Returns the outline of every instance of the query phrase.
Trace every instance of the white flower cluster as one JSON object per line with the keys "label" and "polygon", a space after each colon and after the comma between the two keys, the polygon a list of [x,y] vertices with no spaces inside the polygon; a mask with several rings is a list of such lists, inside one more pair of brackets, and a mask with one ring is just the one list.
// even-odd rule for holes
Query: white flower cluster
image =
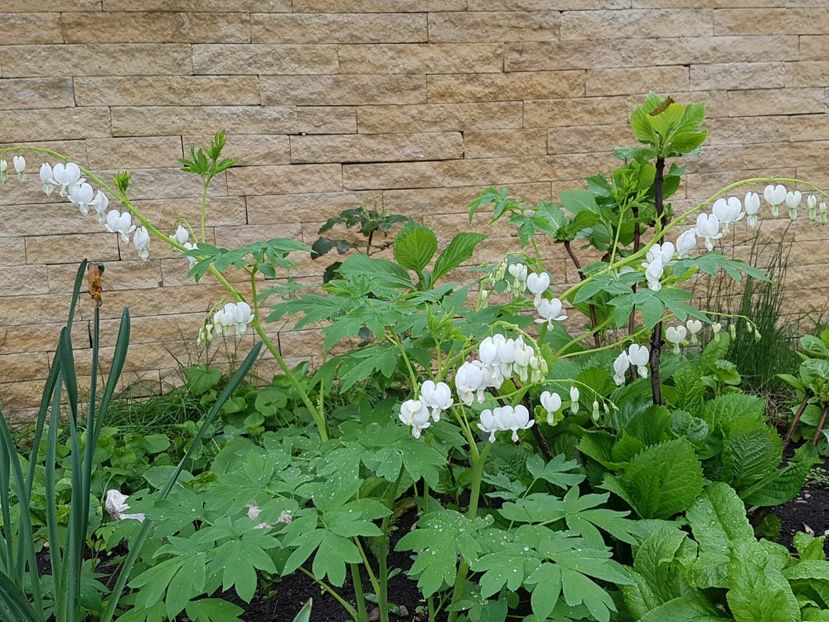
{"label": "white flower cluster", "polygon": [[614,382],[618,385],[624,384],[626,379],[626,373],[631,366],[635,366],[640,377],[644,378],[648,377],[649,347],[636,344],[631,344],[627,351],[623,351],[615,360],[613,364],[614,375],[613,376]]}
{"label": "white flower cluster", "polygon": [[[197,248],[197,244],[189,242],[189,233],[187,229],[180,224],[179,223],[174,234],[170,236],[170,239],[176,242],[188,250],[192,250]],[[187,258],[191,269],[196,262],[196,258],[188,256]]]}
{"label": "white flower cluster", "polygon": [[675,253],[675,246],[670,242],[665,242],[662,244],[654,244],[648,251],[646,257],[647,261],[642,264],[645,269],[645,273],[647,280],[649,289],[653,291],[659,291],[662,287],[660,280],[663,276],[665,267],[671,264]]}
{"label": "white flower cluster", "polygon": [[213,324],[218,335],[229,335],[233,328],[237,335],[244,335],[253,318],[251,307],[245,301],[234,303],[226,303],[223,308],[215,312],[213,318]]}
{"label": "white flower cluster", "polygon": [[542,296],[549,288],[551,280],[550,276],[547,272],[529,273],[526,265],[522,263],[510,264],[508,270],[514,279],[513,291],[518,294],[528,291],[534,295],[534,306],[539,316],[534,322],[541,324],[546,323],[551,329],[554,321],[564,321],[567,317],[562,311],[563,305],[559,298],[548,299]]}
{"label": "white flower cluster", "polygon": [[477,424],[479,429],[489,434],[489,441],[494,444],[497,432],[508,431],[512,431],[511,439],[517,443],[519,439],[518,430],[525,430],[530,428],[535,424],[535,420],[531,418],[528,409],[522,405],[516,406],[505,406],[483,410],[480,416],[480,422]]}
{"label": "white flower cluster", "polygon": [[420,399],[408,400],[401,405],[399,416],[401,422],[412,428],[412,435],[416,438],[420,438],[422,430],[431,426],[432,421],[438,422],[443,412],[451,408],[454,403],[450,387],[444,382],[435,383],[428,379],[420,385]]}

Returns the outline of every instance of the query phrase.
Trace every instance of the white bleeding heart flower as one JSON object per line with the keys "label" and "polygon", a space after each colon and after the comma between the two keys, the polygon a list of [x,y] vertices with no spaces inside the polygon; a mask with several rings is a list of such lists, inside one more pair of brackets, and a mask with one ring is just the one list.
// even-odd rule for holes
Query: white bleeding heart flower
{"label": "white bleeding heart flower", "polygon": [[91,186],[87,182],[79,185],[75,185],[71,187],[68,194],[70,202],[78,206],[80,213],[84,215],[88,214],[89,208],[93,205],[94,197],[94,192]]}
{"label": "white bleeding heart flower", "polygon": [[189,240],[189,233],[186,228],[179,224],[176,229],[173,235],[170,236],[171,239],[182,245],[186,244]]}
{"label": "white bleeding heart flower", "polygon": [[423,382],[420,388],[420,399],[425,405],[431,409],[431,414],[434,421],[438,422],[442,413],[452,407],[453,401],[451,390],[449,386],[444,382],[434,383],[431,379]]}
{"label": "white bleeding heart flower", "polygon": [[645,275],[648,283],[648,288],[654,291],[660,291],[662,287],[660,280],[664,273],[664,267],[661,256],[656,256],[650,263],[646,265]]}
{"label": "white bleeding heart flower", "polygon": [[654,244],[648,251],[646,257],[646,261],[643,265],[647,266],[647,264],[657,260],[661,261],[664,267],[665,266],[669,265],[673,258],[676,251],[674,244],[670,242],[665,242],[662,244]]}
{"label": "white bleeding heart flower", "polygon": [[613,378],[616,385],[620,386],[625,383],[625,377],[630,365],[630,360],[625,352],[622,352],[614,361],[613,365],[614,373]]}
{"label": "white bleeding heart flower", "polygon": [[489,434],[489,442],[494,443],[496,439],[495,433],[502,431],[502,429],[492,410],[486,409],[481,412],[480,421],[477,425],[480,430]]}
{"label": "white bleeding heart flower", "polygon": [[492,337],[487,337],[479,344],[479,360],[485,365],[489,366],[494,364],[497,362],[498,354],[498,345]]}
{"label": "white bleeding heart flower", "polygon": [[649,349],[645,346],[637,344],[631,344],[627,351],[627,356],[631,365],[636,366],[638,374],[645,379],[648,375],[648,370],[647,365],[649,361]]}
{"label": "white bleeding heart flower", "polygon": [[224,335],[229,335],[231,330],[234,329],[237,335],[245,335],[247,327],[253,320],[252,310],[246,302],[241,301],[236,303],[226,303],[223,308],[217,311],[213,317],[213,323],[218,333]]}
{"label": "white bleeding heart flower", "polygon": [[26,170],[26,159],[22,156],[13,156],[13,166],[17,174],[18,181],[22,183],[26,181],[25,168]]}
{"label": "white bleeding heart flower", "polygon": [[429,428],[431,424],[430,417],[430,413],[426,405],[421,400],[408,400],[402,404],[400,408],[399,419],[406,425],[412,428],[412,434],[414,438],[420,438],[423,429]]}
{"label": "white bleeding heart flower", "polygon": [[454,379],[456,390],[461,401],[468,406],[471,405],[477,396],[478,401],[482,402],[484,398],[484,392],[487,387],[487,375],[484,370],[483,366],[479,361],[467,362],[463,363],[456,373]]}
{"label": "white bleeding heart flower", "polygon": [[92,201],[91,206],[95,209],[97,221],[102,224],[106,221],[106,213],[109,203],[107,196],[99,190]]}
{"label": "white bleeding heart flower", "polygon": [[579,407],[580,392],[577,386],[572,386],[569,391],[570,401],[571,399],[570,409],[573,415],[577,414]]}
{"label": "white bleeding heart flower", "polygon": [[143,225],[135,231],[133,238],[133,242],[139,257],[143,261],[148,260],[149,254],[150,236],[148,230]]}
{"label": "white bleeding heart flower", "polygon": [[528,267],[522,263],[517,263],[509,265],[508,270],[511,276],[514,278],[517,291],[522,292],[526,287],[528,275]]}
{"label": "white bleeding heart flower", "polygon": [[519,378],[522,382],[526,382],[529,376],[529,371],[535,357],[535,353],[532,347],[524,342],[521,336],[515,342],[513,371],[518,374]]}
{"label": "white bleeding heart flower", "polygon": [[738,221],[742,219],[743,215],[742,207],[739,198],[735,197],[721,198],[715,201],[712,208],[712,212],[716,215],[718,219],[723,226],[723,235],[728,233],[730,224]]}
{"label": "white bleeding heart flower", "polygon": [[0,159],[0,183],[6,183],[8,180],[8,162],[4,159]]}
{"label": "white bleeding heart flower", "polygon": [[131,508],[126,502],[129,497],[123,494],[119,491],[115,489],[109,489],[106,494],[104,506],[107,512],[113,520],[136,520],[142,523],[145,519],[145,515],[140,513],[130,514],[125,512]]}
{"label": "white bleeding heart flower", "polygon": [[503,411],[500,414],[496,413],[496,417],[503,429],[512,431],[512,441],[517,443],[519,439],[518,430],[525,430],[529,429],[535,424],[535,420],[531,418],[528,409],[523,405],[518,405],[514,407],[507,406],[502,409],[495,409]]}
{"label": "white bleeding heart flower", "polygon": [[723,236],[720,230],[720,224],[719,220],[715,214],[710,214],[702,213],[698,215],[696,223],[696,234],[705,240],[705,245],[708,250],[712,251],[714,247],[714,241],[719,239]]}
{"label": "white bleeding heart flower", "polygon": [[818,223],[822,225],[827,224],[827,204],[824,200],[819,203],[818,214]]}
{"label": "white bleeding heart flower", "polygon": [[81,171],[77,164],[70,162],[66,164],[58,163],[53,168],[53,177],[56,187],[58,184],[61,188],[60,193],[60,197],[66,197],[72,186],[79,185],[85,181],[81,176]]}
{"label": "white bleeding heart flower", "polygon": [[536,323],[547,323],[548,327],[552,328],[554,321],[564,321],[568,316],[562,312],[562,302],[557,297],[549,300],[542,298],[535,306],[540,317],[535,320]]}
{"label": "white bleeding heart flower", "polygon": [[676,244],[676,255],[681,258],[686,257],[696,248],[696,230],[693,228],[687,230],[678,237]]}
{"label": "white bleeding heart flower", "polygon": [[128,211],[120,212],[114,209],[109,211],[106,216],[105,225],[106,230],[113,233],[118,233],[124,243],[128,243],[130,234],[136,229],[132,223],[132,219],[131,215]]}
{"label": "white bleeding heart flower", "polygon": [[789,210],[789,216],[792,221],[795,221],[797,219],[798,215],[797,209],[801,202],[802,198],[802,193],[799,191],[791,191],[787,193],[785,201],[787,206]]}
{"label": "white bleeding heart flower", "polygon": [[48,163],[42,163],[39,174],[42,185],[42,189],[47,196],[51,196],[52,193],[55,187],[55,183],[52,168]]}
{"label": "white bleeding heart flower", "polygon": [[552,425],[554,420],[554,415],[562,408],[562,399],[558,394],[554,392],[545,391],[541,393],[539,400],[542,407],[547,413],[547,422]]}
{"label": "white bleeding heart flower", "polygon": [[550,275],[546,272],[542,272],[540,273],[530,273],[527,278],[526,286],[530,293],[534,294],[536,305],[544,292],[546,292],[550,284]]}
{"label": "white bleeding heart flower", "polygon": [[759,195],[755,192],[748,192],[745,196],[744,201],[744,205],[747,216],[747,225],[752,228],[756,228],[758,224],[758,216],[761,205],[761,201]]}
{"label": "white bleeding heart flower", "polygon": [[817,218],[817,207],[818,203],[816,195],[810,194],[807,198],[806,202],[807,208],[807,214],[810,221],[814,222]]}
{"label": "white bleeding heart flower", "polygon": [[686,325],[688,332],[691,336],[691,343],[695,345],[698,341],[697,339],[697,335],[702,329],[703,325],[701,321],[696,319],[689,319],[686,321]]}
{"label": "white bleeding heart flower", "polygon": [[785,186],[781,185],[767,185],[764,190],[764,198],[771,206],[772,217],[776,218],[779,217],[779,206],[785,202],[787,194]]}
{"label": "white bleeding heart flower", "polygon": [[678,326],[669,326],[666,330],[666,340],[674,346],[674,352],[679,353],[681,344],[683,344],[687,335],[687,331],[685,326],[680,325]]}
{"label": "white bleeding heart flower", "polygon": [[600,410],[599,402],[597,400],[593,400],[591,418],[594,423],[598,423],[601,417]]}

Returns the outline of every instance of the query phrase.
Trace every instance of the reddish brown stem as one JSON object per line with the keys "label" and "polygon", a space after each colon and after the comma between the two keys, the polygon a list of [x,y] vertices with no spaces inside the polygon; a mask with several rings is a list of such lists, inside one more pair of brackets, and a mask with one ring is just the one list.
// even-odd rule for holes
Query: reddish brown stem
{"label": "reddish brown stem", "polygon": [[812,440],[811,442],[813,445],[817,445],[820,439],[823,430],[826,424],[827,418],[829,418],[829,405],[824,410],[821,417]]}
{"label": "reddish brown stem", "polygon": [[[580,262],[572,248],[570,241],[569,240],[564,242],[565,249],[576,267],[579,277],[581,281],[585,280],[585,276]],[[598,325],[598,323],[595,306],[589,303],[589,315],[591,323],[591,329],[595,330]],[[597,332],[593,334],[593,338],[595,347],[601,347],[601,339],[599,333]]]}
{"label": "reddish brown stem", "polygon": [[[660,361],[662,342],[662,322],[660,321],[654,328],[651,336],[650,349],[651,385],[653,403],[658,405],[663,403],[661,392]],[[664,167],[665,163],[664,157],[657,157],[656,164],[656,173],[654,183],[655,208],[657,220],[661,225],[660,230],[664,230],[666,223],[663,200]]]}
{"label": "reddish brown stem", "polygon": [[808,391],[795,414],[793,419],[788,429],[782,445],[782,450],[784,453],[792,439],[800,420],[808,404],[809,394]]}

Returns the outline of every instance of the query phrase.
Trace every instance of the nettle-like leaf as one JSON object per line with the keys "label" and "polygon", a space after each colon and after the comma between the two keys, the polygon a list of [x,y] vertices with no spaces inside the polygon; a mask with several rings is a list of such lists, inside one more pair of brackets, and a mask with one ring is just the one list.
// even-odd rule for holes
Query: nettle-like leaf
{"label": "nettle-like leaf", "polygon": [[739,282],[743,275],[765,282],[770,280],[766,272],[740,260],[731,259],[717,252],[708,252],[693,258],[679,259],[674,265],[674,275],[680,278],[696,271],[713,276],[722,270],[735,281]]}
{"label": "nettle-like leaf", "polygon": [[410,221],[398,234],[393,246],[395,259],[403,267],[420,274],[429,263],[437,250],[437,237],[431,229],[414,221]]}
{"label": "nettle-like leaf", "polygon": [[735,542],[732,546],[728,568],[729,580],[729,588],[726,597],[735,622],[796,622],[801,619],[798,601],[782,572],[782,565],[775,556],[770,555],[763,545],[753,539]]}
{"label": "nettle-like leaf", "polygon": [[277,267],[285,269],[292,267],[295,263],[287,258],[291,252],[311,252],[311,248],[302,243],[292,239],[280,238],[275,238],[265,241],[257,242],[233,249],[228,249],[214,246],[200,242],[196,248],[186,251],[181,255],[195,258],[196,262],[187,274],[198,282],[212,266],[221,273],[231,268],[242,269],[255,262],[265,267]]}
{"label": "nettle-like leaf", "polygon": [[783,467],[776,470],[762,479],[741,491],[741,495],[748,504],[767,507],[783,504],[795,497],[802,488],[812,468],[819,460],[817,449],[814,445],[806,444],[797,449],[793,458]]}
{"label": "nettle-like leaf", "polygon": [[418,586],[425,597],[429,597],[439,590],[451,586],[455,580],[459,556],[468,562],[474,562],[483,551],[480,532],[492,522],[492,517],[470,519],[453,510],[444,509],[424,515],[417,523],[416,529],[403,536],[395,549],[402,551],[414,551],[418,554],[409,574],[418,578]]}
{"label": "nettle-like leaf", "polygon": [[486,239],[486,235],[475,233],[464,232],[455,235],[448,245],[439,256],[436,261],[432,275],[432,283],[436,282],[441,278],[471,258],[477,245]]}
{"label": "nettle-like leaf", "polygon": [[754,532],[746,517],[745,508],[742,501],[731,487],[724,483],[718,482],[708,486],[686,513],[695,540],[700,544],[701,551],[727,554],[730,545],[735,542],[748,539],[754,539]]}

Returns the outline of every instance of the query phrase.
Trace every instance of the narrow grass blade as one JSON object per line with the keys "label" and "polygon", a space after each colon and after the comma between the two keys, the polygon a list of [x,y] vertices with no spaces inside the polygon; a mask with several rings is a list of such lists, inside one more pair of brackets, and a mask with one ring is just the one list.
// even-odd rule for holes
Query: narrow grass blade
{"label": "narrow grass blade", "polygon": [[36,612],[28,601],[25,595],[4,573],[0,572],[0,612],[4,613],[8,616],[2,619],[17,622],[43,622],[43,620]]}
{"label": "narrow grass blade", "polygon": [[80,289],[87,267],[88,261],[85,259],[80,263],[77,271],[72,294],[66,328],[71,331],[78,299],[80,293]]}

